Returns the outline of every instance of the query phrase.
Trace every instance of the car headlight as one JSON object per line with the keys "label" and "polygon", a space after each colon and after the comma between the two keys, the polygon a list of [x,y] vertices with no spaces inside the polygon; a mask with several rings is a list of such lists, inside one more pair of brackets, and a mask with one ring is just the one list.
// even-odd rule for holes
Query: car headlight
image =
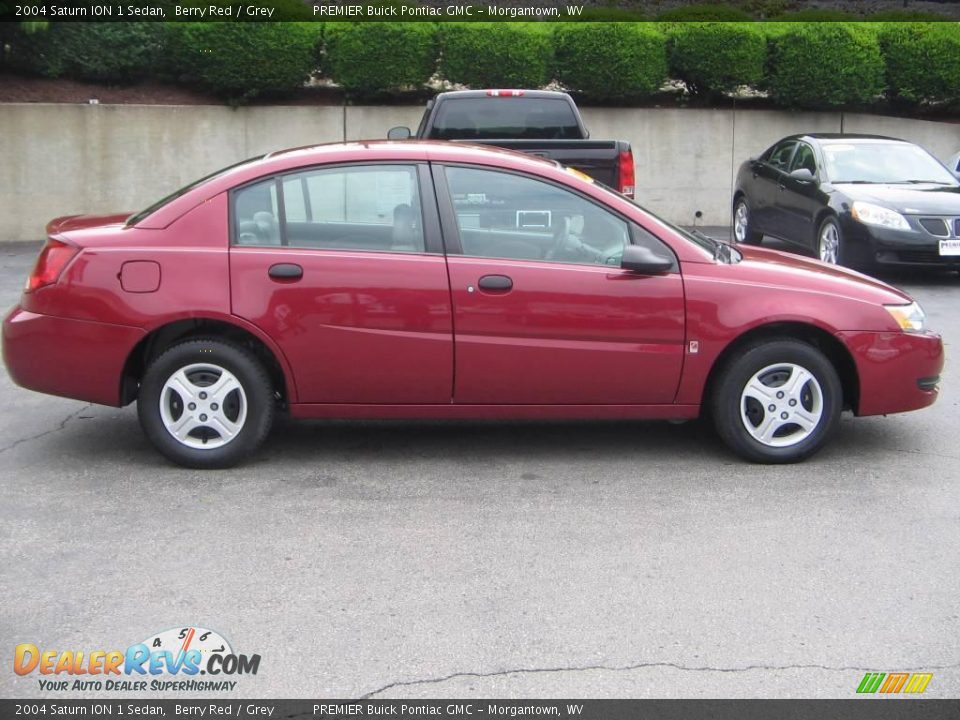
{"label": "car headlight", "polygon": [[866,224],[900,230],[909,230],[910,226],[905,217],[901,214],[889,209],[870,203],[859,201],[855,201],[852,206],[852,217]]}
{"label": "car headlight", "polygon": [[922,332],[925,328],[925,315],[921,307],[916,301],[907,305],[883,305],[904,332]]}

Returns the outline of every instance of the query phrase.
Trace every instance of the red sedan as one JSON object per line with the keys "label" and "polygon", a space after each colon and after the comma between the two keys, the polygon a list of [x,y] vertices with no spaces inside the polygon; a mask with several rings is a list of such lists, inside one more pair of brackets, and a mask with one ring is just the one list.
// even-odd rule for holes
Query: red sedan
{"label": "red sedan", "polygon": [[364,142],[295,149],[252,159],[196,182],[134,216],[64,217],[48,224],[48,237],[19,304],[3,322],[6,367],[16,382],[32,390],[115,406],[137,401],[141,426],[158,450],[175,462],[192,467],[225,467],[244,459],[265,440],[277,411],[310,418],[692,418],[709,413],[722,439],[744,459],[786,463],[810,456],[835,432],[843,408],[863,416],[919,409],[934,402],[943,359],[941,338],[927,330],[922,310],[909,296],[881,282],[809,259],[753,247],[736,248],[672,226],[583,175],[542,160],[506,151],[446,143]]}

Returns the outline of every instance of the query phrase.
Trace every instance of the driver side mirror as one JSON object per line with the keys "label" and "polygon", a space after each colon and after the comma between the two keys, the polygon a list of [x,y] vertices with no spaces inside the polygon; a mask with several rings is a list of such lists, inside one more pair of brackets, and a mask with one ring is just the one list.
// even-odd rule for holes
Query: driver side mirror
{"label": "driver side mirror", "polygon": [[667,272],[674,268],[674,260],[656,253],[647,247],[640,245],[629,245],[624,247],[623,253],[620,265],[622,269],[629,270],[644,274],[655,274]]}
{"label": "driver side mirror", "polygon": [[401,126],[391,128],[388,132],[387,138],[390,140],[402,140],[409,139],[412,135],[411,130],[407,127]]}
{"label": "driver side mirror", "polygon": [[814,174],[807,168],[798,168],[789,173],[791,177],[801,182],[812,182],[814,179]]}

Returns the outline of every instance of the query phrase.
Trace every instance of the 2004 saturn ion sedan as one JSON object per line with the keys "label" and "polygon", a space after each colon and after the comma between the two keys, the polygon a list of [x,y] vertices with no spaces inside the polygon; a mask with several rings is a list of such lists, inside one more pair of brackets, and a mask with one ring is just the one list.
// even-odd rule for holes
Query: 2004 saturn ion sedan
{"label": "2004 saturn ion sedan", "polygon": [[672,227],[620,195],[554,163],[502,150],[441,142],[362,142],[288,150],[243,162],[190,185],[134,216],[80,216],[55,219],[22,298],[3,323],[4,360],[15,382],[37,391],[115,406],[137,401],[141,427],[158,450],[176,463],[200,468],[227,467],[247,457],[264,441],[278,410],[303,418],[616,418],[687,419],[708,411],[721,438],[740,456],[758,462],[795,462],[819,450],[835,431],[843,408],[863,416],[913,410],[933,404],[943,360],[941,338],[927,330],[920,306],[899,290],[842,268],[768,249],[735,247]]}

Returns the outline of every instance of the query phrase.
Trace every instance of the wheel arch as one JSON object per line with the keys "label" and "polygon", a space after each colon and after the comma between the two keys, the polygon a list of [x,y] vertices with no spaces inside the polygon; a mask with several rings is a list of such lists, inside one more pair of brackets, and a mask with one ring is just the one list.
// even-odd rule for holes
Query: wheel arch
{"label": "wheel arch", "polygon": [[701,408],[709,408],[709,401],[715,391],[715,384],[724,369],[738,354],[744,346],[766,339],[793,339],[805,342],[820,350],[832,364],[838,374],[843,392],[843,408],[859,412],[860,388],[859,376],[854,359],[845,345],[827,330],[807,323],[788,321],[779,321],[754,327],[740,335],[728,344],[714,361],[706,381],[701,402]]}
{"label": "wheel arch", "polygon": [[248,349],[262,362],[270,377],[273,388],[279,395],[283,405],[296,401],[296,389],[289,366],[279,349],[271,341],[253,330],[233,321],[209,317],[189,317],[170,321],[153,329],[132,348],[125,361],[121,377],[120,404],[125,406],[137,398],[140,383],[150,362],[172,345],[187,339],[202,337],[220,338],[231,341]]}

